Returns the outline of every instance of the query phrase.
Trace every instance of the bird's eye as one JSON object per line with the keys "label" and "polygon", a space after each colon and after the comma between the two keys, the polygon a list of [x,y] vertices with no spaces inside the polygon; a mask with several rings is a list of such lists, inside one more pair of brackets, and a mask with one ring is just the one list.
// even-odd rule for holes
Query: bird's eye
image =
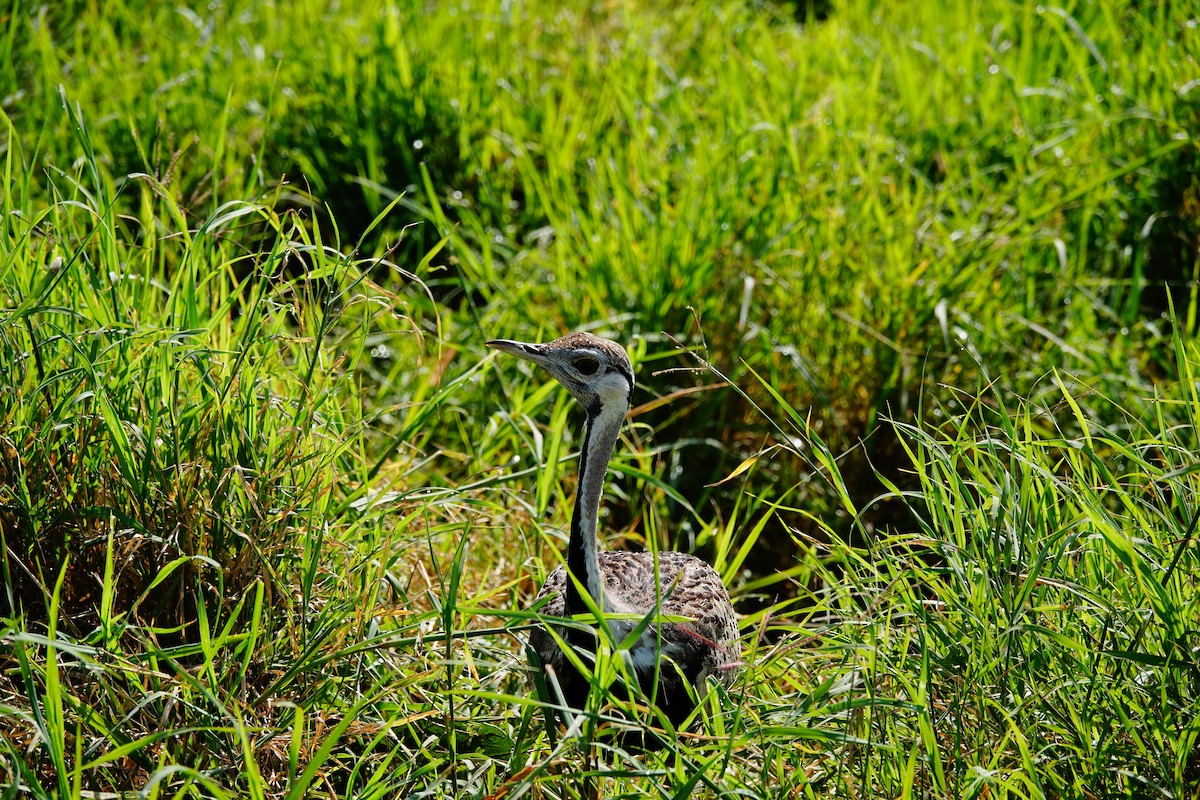
{"label": "bird's eye", "polygon": [[599,369],[599,363],[595,358],[587,357],[582,357],[572,362],[577,371],[584,375],[592,375]]}

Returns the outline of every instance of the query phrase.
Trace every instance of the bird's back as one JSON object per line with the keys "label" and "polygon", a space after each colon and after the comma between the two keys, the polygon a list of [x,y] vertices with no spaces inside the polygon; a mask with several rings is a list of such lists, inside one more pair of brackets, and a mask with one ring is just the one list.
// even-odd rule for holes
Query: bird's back
{"label": "bird's back", "polygon": [[[648,626],[632,649],[633,664],[644,687],[658,669],[658,684],[668,696],[679,695],[675,704],[682,710],[686,691],[680,684],[680,675],[698,690],[710,675],[728,686],[736,675],[738,660],[737,623],[727,590],[713,568],[695,556],[674,552],[657,553],[658,576],[655,580],[655,554],[605,550],[597,555],[603,581],[605,605],[613,613],[627,617],[614,625],[619,635],[633,629],[643,617],[658,608],[658,617],[684,618],[683,622],[668,620]],[[552,667],[566,695],[586,695],[586,687],[575,686],[579,679],[546,629],[538,628],[531,634],[531,644],[544,666]],[[560,566],[551,573],[534,603],[546,602],[539,610],[544,616],[566,616],[564,593],[568,573]],[[674,665],[667,664],[660,656],[665,654]]]}

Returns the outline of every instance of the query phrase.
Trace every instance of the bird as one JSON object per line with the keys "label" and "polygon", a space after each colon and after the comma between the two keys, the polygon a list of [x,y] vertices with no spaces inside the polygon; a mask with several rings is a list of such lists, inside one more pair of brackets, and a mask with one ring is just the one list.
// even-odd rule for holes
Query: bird
{"label": "bird", "polygon": [[[487,341],[486,346],[536,364],[561,383],[586,412],[565,565],[553,569],[531,605],[544,617],[569,618],[581,616],[599,624],[593,609],[601,610],[616,643],[621,643],[651,614],[650,620],[628,650],[626,665],[631,666],[641,694],[677,727],[688,718],[710,677],[727,686],[733,685],[740,665],[737,620],[728,592],[716,570],[694,555],[676,552],[605,551],[598,548],[599,509],[607,471],[636,386],[632,365],[626,350],[615,341],[584,332],[575,332],[541,344],[502,339]],[[544,625],[530,634],[531,666],[545,674],[547,690],[570,709],[584,709],[591,683],[559,646],[560,640],[575,651],[581,664],[593,662],[599,634],[592,623],[589,627],[555,625],[558,640]],[[628,696],[628,690],[618,685],[614,694]]]}

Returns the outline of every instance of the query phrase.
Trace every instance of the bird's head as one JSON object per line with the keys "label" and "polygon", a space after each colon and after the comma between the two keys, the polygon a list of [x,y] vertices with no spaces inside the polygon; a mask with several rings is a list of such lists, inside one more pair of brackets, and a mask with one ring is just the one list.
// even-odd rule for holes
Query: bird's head
{"label": "bird's head", "polygon": [[487,346],[532,362],[544,368],[580,402],[591,417],[599,416],[604,409],[619,409],[622,417],[629,407],[634,383],[632,366],[626,351],[618,343],[587,333],[572,333],[544,344],[526,343],[510,340],[493,340],[486,342]]}

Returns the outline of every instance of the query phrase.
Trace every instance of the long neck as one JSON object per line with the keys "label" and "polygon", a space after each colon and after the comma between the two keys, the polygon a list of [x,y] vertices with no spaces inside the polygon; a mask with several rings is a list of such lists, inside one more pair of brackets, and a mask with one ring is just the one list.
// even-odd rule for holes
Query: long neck
{"label": "long neck", "polygon": [[572,515],[567,562],[567,568],[574,580],[568,579],[565,594],[565,610],[568,615],[584,613],[588,610],[576,582],[582,583],[595,604],[602,609],[602,581],[599,573],[597,533],[600,501],[607,470],[627,408],[627,404],[611,403],[589,409],[580,459],[577,495]]}

